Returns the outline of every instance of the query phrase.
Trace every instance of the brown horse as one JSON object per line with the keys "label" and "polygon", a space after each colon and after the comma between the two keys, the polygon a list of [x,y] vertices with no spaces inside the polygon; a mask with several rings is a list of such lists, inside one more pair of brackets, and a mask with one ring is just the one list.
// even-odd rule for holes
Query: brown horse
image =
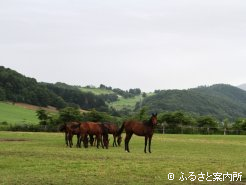
{"label": "brown horse", "polygon": [[154,127],[157,123],[157,112],[156,114],[152,114],[151,118],[147,121],[141,122],[143,121],[132,121],[134,120],[129,121],[125,121],[122,125],[118,132],[118,135],[121,134],[125,127],[126,136],[125,139],[125,150],[126,152],[130,152],[129,149],[129,142],[133,134],[135,134],[139,136],[144,136],[145,138],[145,145],[144,152],[146,153],[147,140],[149,139],[149,153],[151,153],[151,141],[153,134],[153,129]]}
{"label": "brown horse", "polygon": [[[116,147],[118,142],[118,147],[119,146],[120,146],[122,139],[122,138],[121,134],[117,135],[118,131],[118,126],[116,124],[110,123],[102,123],[104,124],[107,129],[108,127],[108,133],[113,135],[113,148],[115,145]],[[116,137],[117,139],[117,143],[116,142]]]}
{"label": "brown horse", "polygon": [[62,125],[61,124],[60,131],[66,132],[65,133],[65,142],[67,146],[72,147],[73,145],[72,139],[73,135],[77,135],[77,145],[75,146],[79,147],[79,143],[80,131],[80,123],[76,122],[69,122],[67,123],[66,123]]}
{"label": "brown horse", "polygon": [[[88,135],[92,136],[95,135],[96,137],[97,143],[97,147],[98,149],[101,142],[102,148],[104,148],[104,145],[107,149],[108,147],[108,130],[103,124],[92,122],[81,122],[80,125],[80,141],[79,146],[81,146],[81,141],[83,141],[84,147],[87,148],[88,146]],[[103,139],[103,143],[102,141]]]}

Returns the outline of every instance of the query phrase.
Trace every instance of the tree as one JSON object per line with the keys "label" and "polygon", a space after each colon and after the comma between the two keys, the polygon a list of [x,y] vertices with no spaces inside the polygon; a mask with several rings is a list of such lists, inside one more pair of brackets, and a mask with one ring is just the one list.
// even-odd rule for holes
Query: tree
{"label": "tree", "polygon": [[79,109],[72,107],[67,107],[65,108],[60,110],[59,113],[59,118],[60,122],[65,123],[71,121],[80,121],[82,117],[82,116]]}
{"label": "tree", "polygon": [[221,122],[221,125],[224,131],[224,135],[226,135],[227,128],[228,130],[230,127],[231,126],[228,118],[227,118],[225,119]]}
{"label": "tree", "polygon": [[4,89],[0,87],[0,101],[2,101],[6,99],[6,98],[5,90]]}
{"label": "tree", "polygon": [[238,118],[233,125],[233,127],[234,129],[239,131],[240,130],[246,130],[246,118]]}
{"label": "tree", "polygon": [[147,95],[144,91],[142,94],[143,99],[144,98],[148,96]]}
{"label": "tree", "polygon": [[137,95],[140,95],[141,94],[141,90],[138,88],[134,88],[136,89],[129,89],[129,93],[135,95],[133,96]]}
{"label": "tree", "polygon": [[143,107],[140,111],[139,115],[139,119],[142,120],[146,120],[148,117],[148,113],[147,115],[148,108],[147,107]]}
{"label": "tree", "polygon": [[85,121],[101,122],[108,122],[112,121],[111,117],[106,113],[96,111],[94,108],[93,110],[89,112],[83,113],[82,120]]}
{"label": "tree", "polygon": [[203,127],[207,129],[207,134],[209,134],[210,128],[214,128],[212,129],[217,130],[218,124],[218,123],[213,117],[207,116],[202,116],[198,118],[197,121],[198,127]]}
{"label": "tree", "polygon": [[198,118],[197,121],[198,127],[214,128],[217,128],[218,127],[218,123],[217,122],[213,117],[207,116],[202,116]]}
{"label": "tree", "polygon": [[40,125],[48,125],[49,116],[47,112],[43,109],[40,109],[36,111],[36,114],[38,118],[40,121]]}
{"label": "tree", "polygon": [[184,113],[180,111],[176,111],[174,112],[170,112],[163,114],[163,116],[161,118],[161,122],[165,122],[168,123],[169,127],[173,127],[172,128],[179,126],[180,127],[184,125],[192,125],[194,124],[194,120],[187,114]]}

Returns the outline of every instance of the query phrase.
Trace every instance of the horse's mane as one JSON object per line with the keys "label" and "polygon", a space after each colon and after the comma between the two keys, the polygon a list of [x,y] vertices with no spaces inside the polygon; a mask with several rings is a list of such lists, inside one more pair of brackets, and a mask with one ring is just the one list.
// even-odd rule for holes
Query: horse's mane
{"label": "horse's mane", "polygon": [[143,124],[149,126],[153,126],[151,119],[151,118],[148,120],[146,120],[142,121]]}

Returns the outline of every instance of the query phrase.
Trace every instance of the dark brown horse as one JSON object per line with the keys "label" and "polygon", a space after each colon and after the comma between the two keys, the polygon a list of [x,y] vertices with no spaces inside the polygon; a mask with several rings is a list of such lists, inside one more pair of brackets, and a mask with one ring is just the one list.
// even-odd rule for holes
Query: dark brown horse
{"label": "dark brown horse", "polygon": [[122,125],[118,132],[118,135],[121,134],[124,129],[125,129],[126,134],[125,141],[125,150],[126,152],[130,152],[129,149],[129,142],[133,134],[135,134],[139,136],[144,136],[145,138],[145,143],[144,152],[146,153],[147,140],[149,140],[149,153],[151,153],[151,138],[152,140],[154,126],[157,124],[157,112],[156,114],[152,114],[151,118],[147,121],[141,122],[143,121],[132,121],[134,120],[129,121],[125,121]]}
{"label": "dark brown horse", "polygon": [[[108,127],[108,133],[113,135],[113,147],[118,145],[119,146],[120,146],[122,139],[122,138],[121,134],[117,135],[118,131],[118,129],[119,129],[117,125],[112,123],[102,123],[104,124],[107,129]],[[117,138],[117,142],[116,144],[116,140]]]}
{"label": "dark brown horse", "polygon": [[76,122],[69,122],[64,124],[60,127],[60,131],[66,132],[65,133],[65,142],[67,146],[72,147],[73,145],[72,139],[73,135],[77,135],[77,145],[75,146],[79,147],[80,130],[80,123]]}
{"label": "dark brown horse", "polygon": [[97,147],[98,149],[101,142],[102,148],[104,148],[104,145],[107,149],[108,147],[108,130],[103,124],[92,122],[81,122],[80,125],[80,141],[79,146],[81,146],[81,141],[83,141],[84,147],[87,148],[88,146],[88,135],[92,136],[95,135],[96,137],[97,143]]}

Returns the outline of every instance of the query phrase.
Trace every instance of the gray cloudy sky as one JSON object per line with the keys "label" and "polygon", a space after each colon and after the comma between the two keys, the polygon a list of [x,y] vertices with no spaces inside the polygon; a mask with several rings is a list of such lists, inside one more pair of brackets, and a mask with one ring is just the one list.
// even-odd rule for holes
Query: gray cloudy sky
{"label": "gray cloudy sky", "polygon": [[124,89],[135,88],[140,88],[144,91],[153,91],[157,89],[177,89],[190,88],[202,85],[209,85],[217,83],[223,83],[235,85],[246,83],[246,0],[240,0],[139,0],[32,0],[0,0],[0,65],[11,68],[27,76],[35,78],[39,81],[52,82],[63,82],[73,85],[79,85],[83,86],[91,84],[97,86],[101,84]]}

